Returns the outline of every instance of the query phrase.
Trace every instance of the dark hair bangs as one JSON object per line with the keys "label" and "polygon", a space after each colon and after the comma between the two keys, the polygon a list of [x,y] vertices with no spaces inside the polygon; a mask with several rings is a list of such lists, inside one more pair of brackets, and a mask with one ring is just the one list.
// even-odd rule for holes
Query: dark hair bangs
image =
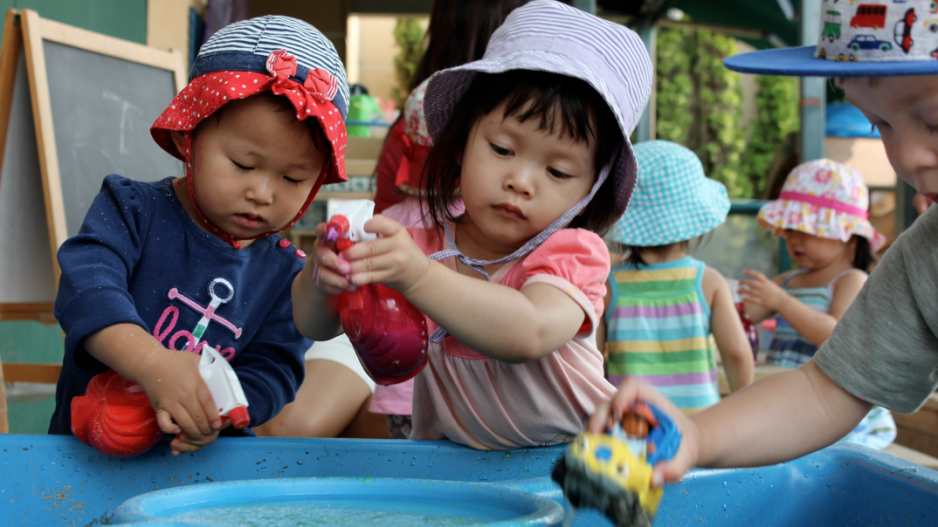
{"label": "dark hair bangs", "polygon": [[[586,82],[575,78],[548,72],[525,70],[514,70],[497,74],[477,73],[438,136],[423,168],[423,186],[427,191],[429,221],[440,229],[446,221],[455,219],[448,212],[458,196],[461,162],[471,130],[478,120],[504,103],[505,109],[504,118],[512,117],[522,122],[532,119],[538,119],[538,128],[552,135],[556,133],[587,144],[596,144],[595,166],[598,173],[607,164],[623,142],[623,136],[612,112],[599,94]],[[571,222],[570,227],[587,229],[602,234],[615,222],[615,195],[612,178],[608,178],[581,214]]]}

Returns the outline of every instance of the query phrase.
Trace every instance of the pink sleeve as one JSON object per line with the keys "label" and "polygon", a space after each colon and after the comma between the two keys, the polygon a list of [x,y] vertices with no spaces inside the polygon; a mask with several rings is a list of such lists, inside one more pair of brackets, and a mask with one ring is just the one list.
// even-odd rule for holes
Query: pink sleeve
{"label": "pink sleeve", "polygon": [[562,229],[549,238],[518,265],[522,287],[530,283],[546,283],[564,291],[583,308],[589,319],[580,332],[588,333],[602,316],[606,291],[605,283],[610,271],[610,257],[605,243],[597,234],[581,229]]}

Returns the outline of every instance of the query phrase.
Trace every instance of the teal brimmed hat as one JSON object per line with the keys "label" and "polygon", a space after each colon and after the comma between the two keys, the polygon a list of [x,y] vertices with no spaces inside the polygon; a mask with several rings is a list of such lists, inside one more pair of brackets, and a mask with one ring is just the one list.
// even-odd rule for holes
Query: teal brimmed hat
{"label": "teal brimmed hat", "polygon": [[835,0],[823,2],[818,45],[760,51],[729,57],[723,61],[726,67],[737,72],[776,75],[832,77],[925,75],[938,74],[938,2],[931,0]]}
{"label": "teal brimmed hat", "polygon": [[725,222],[730,206],[730,201],[724,185],[706,176],[700,161],[694,152],[673,142],[659,140],[639,143],[633,146],[638,165],[638,181],[627,210],[613,228],[607,238],[622,244],[641,247],[661,246],[692,239],[710,231]]}

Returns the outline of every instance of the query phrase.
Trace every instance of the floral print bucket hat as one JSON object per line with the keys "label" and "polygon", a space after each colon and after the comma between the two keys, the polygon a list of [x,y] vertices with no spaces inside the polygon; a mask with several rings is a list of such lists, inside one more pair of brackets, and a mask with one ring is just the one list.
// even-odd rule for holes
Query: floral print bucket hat
{"label": "floral print bucket hat", "polygon": [[879,250],[886,241],[885,236],[875,230],[869,220],[869,192],[859,172],[852,167],[827,159],[820,159],[801,164],[792,171],[786,179],[778,199],[763,206],[758,215],[758,222],[775,235],[784,230],[795,230],[822,238],[849,241],[853,234],[867,239],[873,252]]}

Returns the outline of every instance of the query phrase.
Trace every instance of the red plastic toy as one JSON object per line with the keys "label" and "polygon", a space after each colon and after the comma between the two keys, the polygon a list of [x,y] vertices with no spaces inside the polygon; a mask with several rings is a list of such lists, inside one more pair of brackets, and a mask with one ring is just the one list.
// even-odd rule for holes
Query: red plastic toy
{"label": "red plastic toy", "polygon": [[[128,380],[113,370],[109,370],[92,378],[84,395],[74,397],[71,402],[71,421],[73,434],[86,444],[107,455],[120,458],[136,456],[145,452],[164,436],[158,425],[154,409],[142,387]],[[229,364],[216,350],[205,345],[201,353],[199,372],[209,389],[223,421],[230,420],[235,429],[241,429],[250,425],[250,419],[247,400],[236,374]]]}
{"label": "red plastic toy", "polygon": [[[358,355],[361,363],[371,378],[379,384],[388,385],[404,382],[418,374],[427,364],[428,332],[425,316],[398,292],[381,284],[369,284],[336,296],[336,305],[343,327]],[[342,204],[340,210],[331,216],[326,228],[326,242],[336,242],[337,250],[342,251],[355,243],[374,237],[363,231],[362,226],[372,215],[374,203],[368,200],[354,200]]]}
{"label": "red plastic toy", "polygon": [[89,384],[85,395],[74,397],[71,402],[72,431],[82,442],[109,456],[122,458],[135,456],[148,450],[164,435],[157,423],[155,412],[141,386],[126,379],[112,369],[94,377]]}

